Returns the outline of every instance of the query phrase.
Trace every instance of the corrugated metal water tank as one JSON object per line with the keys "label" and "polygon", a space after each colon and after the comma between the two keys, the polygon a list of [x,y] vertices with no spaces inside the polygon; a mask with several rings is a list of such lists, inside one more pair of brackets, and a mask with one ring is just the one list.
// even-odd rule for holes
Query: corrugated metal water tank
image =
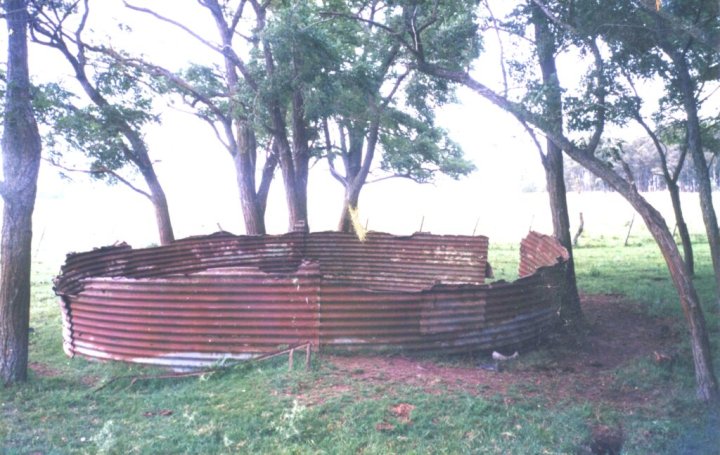
{"label": "corrugated metal water tank", "polygon": [[272,352],[284,346],[310,342],[315,350],[384,350],[452,353],[496,348],[525,342],[540,336],[556,323],[567,253],[553,238],[532,232],[521,243],[520,280],[485,284],[489,240],[482,236],[440,236],[423,233],[402,237],[370,232],[364,242],[349,234],[325,232],[319,233],[294,233],[276,236],[239,236],[223,233],[180,240],[166,246],[138,249],[120,245],[69,255],[54,286],[62,302],[64,350],[69,355],[186,368],[206,366],[223,359],[244,359]]}

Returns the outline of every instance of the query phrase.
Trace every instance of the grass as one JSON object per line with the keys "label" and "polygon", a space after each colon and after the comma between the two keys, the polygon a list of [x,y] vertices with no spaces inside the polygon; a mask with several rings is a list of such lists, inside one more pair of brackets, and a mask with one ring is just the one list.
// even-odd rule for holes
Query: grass
{"label": "grass", "polygon": [[[58,305],[52,293],[50,277],[56,272],[42,262],[35,266],[32,309],[31,362],[42,365],[42,374],[31,372],[30,382],[0,391],[0,454],[41,453],[353,453],[376,454],[399,453],[460,453],[537,454],[586,453],[591,430],[596,425],[622,426],[625,436],[624,453],[716,453],[720,443],[717,435],[718,415],[699,406],[693,396],[692,366],[683,361],[670,373],[649,360],[617,368],[614,386],[620,390],[671,390],[631,414],[591,401],[550,401],[530,383],[493,396],[450,390],[437,394],[410,385],[389,387],[348,377],[343,379],[339,391],[310,406],[297,399],[334,367],[321,358],[306,372],[299,361],[291,372],[283,358],[199,377],[142,381],[117,380],[96,391],[97,387],[118,376],[148,374],[152,370],[128,365],[67,358],[62,351]],[[679,307],[656,246],[646,239],[635,239],[625,248],[620,239],[587,239],[576,251],[579,286],[584,293],[619,293],[627,296],[649,314],[678,319],[678,330],[683,330]],[[498,278],[515,279],[518,249],[500,245],[491,249],[490,259]],[[699,244],[697,286],[704,302],[710,302],[714,291],[707,248]],[[413,404],[410,421],[397,416],[390,409],[399,403]],[[716,354],[718,350],[718,323],[716,314],[708,315]],[[524,368],[543,360],[542,349],[528,355]],[[687,353],[689,349],[683,338],[677,350]]]}
{"label": "grass", "polygon": [[[592,294],[603,293],[614,293],[621,294],[634,301],[641,302],[646,310],[653,316],[666,316],[681,317],[681,309],[665,263],[656,244],[649,238],[632,238],[627,246],[623,246],[624,239],[614,238],[599,238],[585,242],[574,250],[575,254],[578,282],[583,292]],[[708,244],[700,236],[694,239],[694,250],[696,274],[695,284],[708,316],[717,326],[717,308],[714,304],[715,284],[712,278],[712,266]]]}

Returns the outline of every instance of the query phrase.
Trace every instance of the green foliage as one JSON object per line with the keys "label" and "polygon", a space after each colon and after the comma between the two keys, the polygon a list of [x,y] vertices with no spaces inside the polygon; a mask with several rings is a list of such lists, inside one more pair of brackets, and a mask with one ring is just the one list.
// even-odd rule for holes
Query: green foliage
{"label": "green foliage", "polygon": [[387,116],[387,120],[381,138],[384,153],[382,157],[381,168],[386,171],[415,180],[422,183],[430,181],[437,172],[456,178],[469,173],[476,168],[473,164],[464,159],[462,149],[448,138],[447,132],[437,127],[430,127],[424,122],[398,111],[390,111]]}
{"label": "green foliage", "polygon": [[330,81],[334,90],[327,91],[325,118],[350,137],[347,146],[335,145],[330,151],[322,150],[332,158],[338,154],[343,155],[348,180],[353,180],[368,152],[363,147],[372,147],[370,140],[377,128],[381,157],[380,168],[385,174],[410,178],[420,182],[429,182],[440,172],[456,178],[472,171],[475,167],[464,158],[461,149],[450,140],[446,132],[435,125],[434,109],[454,100],[454,89],[446,79],[430,77],[415,70],[410,50],[400,44],[387,30],[395,30],[401,36],[414,21],[438,21],[438,29],[429,34],[430,41],[424,43],[425,48],[437,59],[447,62],[454,59],[454,64],[467,65],[477,54],[477,46],[448,45],[450,41],[458,40],[461,33],[466,38],[474,36],[476,29],[472,9],[458,13],[460,2],[446,2],[441,5],[419,2],[413,3],[413,14],[408,13],[409,6],[401,2],[379,2],[371,7],[361,2],[349,2],[344,6],[327,6],[321,14],[334,16],[335,26],[341,33],[335,37],[342,62]]}
{"label": "green foliage", "polygon": [[305,118],[308,124],[314,123],[325,114],[330,98],[336,95],[333,79],[344,62],[342,53],[347,46],[345,42],[347,34],[342,25],[332,21],[321,20],[318,7],[308,2],[298,2],[292,1],[274,8],[266,30],[263,34],[267,44],[272,50],[277,65],[271,75],[267,74],[260,95],[272,100],[276,100],[285,105],[289,105],[295,91],[299,91],[303,94]]}
{"label": "green foliage", "polygon": [[[455,0],[440,2],[425,0],[419,1],[415,0],[409,1],[401,0],[387,3],[402,7],[402,26],[399,30],[403,38],[410,48],[416,50],[421,47],[426,61],[451,70],[464,70],[479,54],[482,48],[482,41],[478,29],[476,13],[480,2],[476,0]],[[422,30],[422,39],[418,32]]]}
{"label": "green foliage", "polygon": [[[124,132],[127,127],[139,129],[151,122],[158,122],[158,117],[150,113],[151,99],[140,91],[135,79],[116,65],[111,65],[109,72],[98,74],[98,87],[105,95],[124,98],[127,104],[119,103],[102,107],[83,103],[80,98],[57,83],[34,84],[31,88],[32,99],[35,117],[43,133],[43,143],[45,151],[52,161],[59,163],[72,159],[70,154],[79,152],[90,159],[90,170],[94,172],[92,176],[114,182],[112,175],[104,173],[105,170],[116,171],[129,165],[128,151],[133,147],[127,141]],[[0,78],[0,92],[4,91],[4,78]]]}

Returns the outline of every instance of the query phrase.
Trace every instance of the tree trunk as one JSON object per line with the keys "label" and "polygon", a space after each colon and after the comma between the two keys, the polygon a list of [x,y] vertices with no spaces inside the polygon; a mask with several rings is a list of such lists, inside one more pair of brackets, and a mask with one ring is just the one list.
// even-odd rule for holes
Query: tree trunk
{"label": "tree trunk", "polygon": [[690,272],[682,258],[672,235],[662,215],[643,198],[631,184],[623,180],[601,161],[594,157],[569,146],[565,150],[572,158],[606,182],[626,199],[640,215],[657,243],[665,260],[672,280],[678,294],[683,311],[688,324],[696,378],[696,393],[698,398],[706,402],[717,401],[720,397],[717,380],[714,373],[709,340],[704,317],[698,296],[694,286]]}
{"label": "tree trunk", "polygon": [[299,194],[300,186],[297,181],[292,154],[289,143],[284,131],[276,134],[273,143],[277,154],[285,189],[285,194],[288,211],[288,232],[301,231],[307,231],[306,212],[306,206],[303,217],[303,207],[300,203]]}
{"label": "tree trunk", "polygon": [[349,182],[345,189],[345,193],[339,225],[338,223],[338,232],[355,233],[355,229],[350,214],[350,209],[357,209],[359,200],[359,195],[363,185],[354,185]]}
{"label": "tree trunk", "polygon": [[694,259],[692,243],[686,222],[685,222],[680,199],[680,190],[676,182],[666,180],[668,190],[670,194],[678,231],[680,236],[683,249],[684,260],[689,272],[691,276],[694,276]]}
{"label": "tree trunk", "polygon": [[[294,152],[288,139],[286,123],[279,103],[274,103],[271,107],[271,116],[273,128],[273,145],[274,153],[277,157],[281,172],[285,189],[286,202],[288,210],[288,232],[301,231],[307,232],[309,228],[307,217],[307,188],[308,160],[303,161],[302,153]],[[302,139],[294,137],[294,147],[303,147],[298,142]],[[297,119],[293,118],[293,127]],[[292,116],[298,115],[294,111]]]}
{"label": "tree trunk", "polygon": [[7,91],[5,100],[4,127],[2,141],[4,182],[0,182],[0,188],[4,201],[2,230],[0,244],[0,376],[5,385],[27,380],[29,314],[30,308],[32,217],[35,201],[41,152],[41,144],[38,129],[32,112],[28,64],[27,33],[28,14],[26,0],[5,0],[4,5],[8,29]]}
{"label": "tree trunk", "polygon": [[167,245],[175,240],[167,199],[163,189],[152,166],[149,168],[140,168],[141,172],[149,189],[152,203],[154,208],[158,232],[161,245]]}
{"label": "tree trunk", "polygon": [[266,162],[263,167],[260,184],[257,191],[257,197],[259,209],[259,216],[264,219],[266,211],[268,195],[269,195],[270,186],[274,177],[275,170],[278,162],[276,153],[272,151],[267,156]]}
{"label": "tree trunk", "polygon": [[[121,129],[123,134],[130,143],[132,148],[132,152],[126,152],[126,157],[136,165],[144,179],[149,189],[150,195],[150,200],[153,205],[156,217],[156,224],[158,231],[161,245],[167,245],[175,240],[167,199],[163,188],[159,181],[146,146],[139,133],[129,125],[123,122]],[[98,104],[101,107],[107,107],[110,105],[105,102]]]}
{"label": "tree trunk", "polygon": [[[553,226],[553,235],[567,250],[569,254],[569,259],[566,271],[566,285],[561,303],[560,316],[563,322],[570,328],[576,328],[582,323],[583,319],[575,273],[572,245],[564,175],[562,150],[549,138],[546,142],[546,153],[542,160],[545,173]],[[532,4],[533,12],[532,16],[535,32],[538,60],[543,78],[543,83],[547,86],[545,107],[547,116],[553,124],[551,128],[562,131],[563,121],[561,91],[555,61],[556,46],[554,37],[549,28],[546,17],[536,4]]]}
{"label": "tree trunk", "polygon": [[687,135],[688,147],[692,157],[697,181],[701,208],[711,253],[716,286],[716,304],[720,307],[720,231],[712,199],[712,188],[706,160],[704,156],[701,140],[700,124],[697,109],[697,101],[695,97],[693,83],[684,56],[674,51],[669,52],[674,62],[680,84],[680,88],[687,117]]}
{"label": "tree trunk", "polygon": [[292,157],[295,181],[292,195],[296,209],[296,218],[290,221],[291,225],[291,230],[309,232],[309,225],[307,205],[307,189],[309,173],[309,164],[310,154],[308,146],[308,134],[305,121],[305,117],[304,100],[299,88],[296,88],[293,93],[292,107],[293,141],[293,148]]}
{"label": "tree trunk", "polygon": [[566,270],[566,285],[561,303],[560,316],[565,325],[572,329],[577,329],[584,319],[581,307],[574,265],[573,245],[570,227],[563,168],[562,152],[552,141],[548,140],[546,157],[544,165],[553,226],[553,235],[558,242],[566,248],[569,254],[568,264]]}
{"label": "tree trunk", "polygon": [[714,374],[708,336],[704,317],[696,291],[692,282],[690,271],[681,258],[679,251],[670,231],[659,213],[643,200],[641,204],[632,204],[641,216],[658,244],[669,269],[671,277],[680,297],[682,307],[690,329],[692,353],[696,376],[696,393],[698,398],[704,401],[715,401],[719,399],[717,379]]}
{"label": "tree trunk", "polygon": [[255,186],[255,166],[254,161],[255,151],[257,146],[251,126],[241,124],[238,128],[237,149],[232,157],[235,165],[237,181],[239,189],[241,206],[247,235],[265,235],[266,231],[263,206],[258,199]]}

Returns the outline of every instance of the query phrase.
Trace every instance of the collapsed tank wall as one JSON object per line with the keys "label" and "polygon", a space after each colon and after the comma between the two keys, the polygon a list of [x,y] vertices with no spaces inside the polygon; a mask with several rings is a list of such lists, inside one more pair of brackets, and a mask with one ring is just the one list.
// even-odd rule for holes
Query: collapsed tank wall
{"label": "collapsed tank wall", "polygon": [[553,238],[533,233],[526,239],[520,265],[536,272],[511,283],[483,284],[487,259],[487,238],[478,236],[434,236],[426,233],[403,237],[372,233],[366,242],[359,242],[355,237],[337,232],[254,237],[223,234],[181,240],[167,246],[134,250],[124,245],[70,255],[56,283],[56,292],[61,296],[64,348],[69,355],[180,367],[196,367],[211,364],[223,358],[247,358],[275,350],[282,345],[311,342],[316,349],[349,350],[399,350],[449,353],[494,348],[525,342],[541,335],[557,321],[557,291],[563,277],[564,259]]}

